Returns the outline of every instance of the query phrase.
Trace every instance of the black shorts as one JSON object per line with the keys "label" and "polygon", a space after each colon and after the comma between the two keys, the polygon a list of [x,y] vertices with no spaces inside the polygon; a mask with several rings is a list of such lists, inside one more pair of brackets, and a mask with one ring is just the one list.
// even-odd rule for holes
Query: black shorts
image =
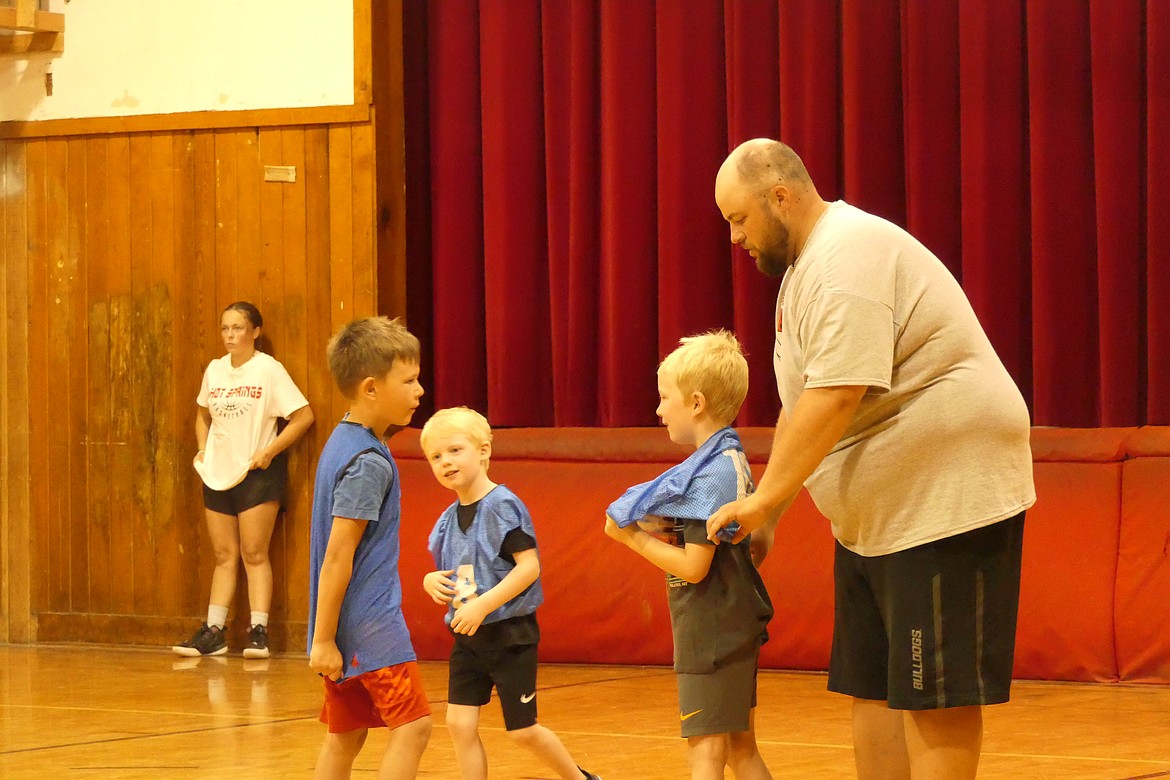
{"label": "black shorts", "polygon": [[828,689],[862,699],[887,701],[892,709],[916,710],[1000,703],[1009,700],[1018,607],[1024,512],[1015,517],[965,533],[884,556],[862,557],[835,545],[835,617]]}
{"label": "black shorts", "polygon": [[214,490],[203,484],[204,503],[207,509],[224,515],[237,516],[242,512],[268,502],[276,501],[283,508],[286,496],[287,474],[287,453],[283,452],[273,458],[267,469],[256,469],[249,471],[244,480],[235,486],[224,491]]}
{"label": "black shorts", "polygon": [[448,703],[469,706],[482,706],[489,703],[493,685],[496,689],[502,706],[506,730],[513,731],[535,725],[537,718],[536,686],[537,672],[537,644],[511,645],[495,648],[481,646],[473,648],[457,639],[452,649],[449,664]]}

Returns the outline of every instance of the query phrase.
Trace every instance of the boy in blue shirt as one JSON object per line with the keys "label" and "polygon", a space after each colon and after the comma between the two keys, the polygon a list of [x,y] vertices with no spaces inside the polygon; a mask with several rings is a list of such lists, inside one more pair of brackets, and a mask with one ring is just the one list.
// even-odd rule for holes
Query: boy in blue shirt
{"label": "boy in blue shirt", "polygon": [[774,609],[753,560],[750,543],[716,545],[706,538],[706,517],[725,502],[746,496],[755,488],[738,435],[730,428],[748,391],[748,367],[735,337],[727,331],[718,331],[682,339],[678,348],[664,359],[658,371],[659,406],[656,411],[673,442],[697,448],[690,457],[654,480],[630,488],[607,510],[606,533],[666,572],[678,686],[681,735],[687,739],[693,778],[724,778],[724,765],[729,766],[738,780],[759,780],[771,777],[759,753],[754,732],[758,656]]}
{"label": "boy in blue shirt", "polygon": [[455,492],[458,499],[441,515],[427,541],[437,569],[424,577],[424,589],[436,603],[448,606],[445,620],[456,638],[449,661],[449,686],[446,724],[453,741],[463,780],[487,780],[486,754],[478,733],[480,708],[489,702],[493,686],[498,690],[508,736],[540,758],[564,780],[599,779],[578,767],[557,735],[536,722],[537,644],[540,636],[534,611],[543,601],[535,531],[527,508],[507,487],[491,482],[487,472],[491,453],[491,429],[485,417],[467,407],[436,411],[421,431],[420,444],[439,483]]}
{"label": "boy in blue shirt", "polygon": [[392,732],[378,775],[381,780],[414,778],[432,727],[429,707],[401,606],[402,595],[399,574],[400,481],[397,467],[382,437],[408,424],[424,392],[419,382],[420,343],[400,322],[379,316],[352,321],[332,337],[327,348],[328,364],[338,388],[351,404],[348,412],[332,433],[321,454],[316,473],[311,532],[308,638],[309,666],[324,678],[325,698],[320,718],[329,730],[318,759],[315,778],[348,778],[370,728],[387,727]]}

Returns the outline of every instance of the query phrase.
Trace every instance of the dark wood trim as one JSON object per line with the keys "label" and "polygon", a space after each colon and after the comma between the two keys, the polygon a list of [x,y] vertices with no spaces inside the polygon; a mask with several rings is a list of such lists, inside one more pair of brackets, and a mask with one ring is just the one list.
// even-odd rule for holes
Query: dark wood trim
{"label": "dark wood trim", "polygon": [[[152,646],[167,648],[189,637],[200,625],[203,617],[166,617],[116,614],[66,613],[45,613],[36,614],[36,643],[61,643],[70,642]],[[275,652],[290,652],[303,653],[306,645],[307,622],[275,623],[270,628],[270,647]],[[237,656],[242,649],[248,633],[247,614],[230,621],[227,629],[229,652]]]}
{"label": "dark wood trim", "polygon": [[337,106],[229,111],[211,111],[138,115],[133,116],[0,122],[0,138],[25,138],[92,135],[169,131],[357,123],[369,121],[370,109],[368,105]]}

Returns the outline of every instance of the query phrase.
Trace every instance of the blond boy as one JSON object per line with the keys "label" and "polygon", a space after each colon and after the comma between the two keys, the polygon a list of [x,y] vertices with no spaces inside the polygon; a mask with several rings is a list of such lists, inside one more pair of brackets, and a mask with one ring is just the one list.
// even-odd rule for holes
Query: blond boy
{"label": "blond boy", "polygon": [[754,712],[759,648],[767,640],[766,626],[774,611],[747,544],[715,544],[707,539],[705,519],[722,504],[748,495],[754,486],[738,436],[730,427],[746,395],[749,371],[735,336],[723,330],[682,339],[678,348],[665,358],[658,371],[659,406],[656,411],[673,442],[695,447],[693,455],[654,480],[630,488],[608,508],[605,533],[667,572],[668,597],[674,640],[674,663],[678,681],[681,735],[687,739],[693,778],[722,778],[728,765],[739,780],[771,778],[757,748],[754,732]]}
{"label": "blond boy", "polygon": [[453,741],[463,780],[486,780],[487,757],[478,733],[480,708],[489,702],[492,688],[496,688],[503,710],[505,726],[513,741],[533,753],[565,780],[598,779],[578,767],[557,735],[536,722],[537,643],[540,637],[534,610],[543,602],[539,559],[532,520],[524,503],[506,487],[495,483],[487,476],[493,436],[486,418],[467,407],[441,409],[423,426],[420,443],[438,482],[455,493],[458,499],[440,516],[427,542],[437,569],[424,577],[423,587],[435,602],[447,607],[445,619],[455,638],[450,658],[446,724]]}
{"label": "blond boy", "polygon": [[430,709],[401,607],[402,594],[399,573],[400,482],[397,467],[382,437],[408,424],[424,392],[419,382],[420,342],[396,320],[374,317],[356,320],[343,327],[329,342],[327,356],[331,373],[350,406],[323,449],[317,468],[311,530],[308,651],[310,667],[324,678],[325,699],[320,718],[329,729],[317,763],[315,778],[348,778],[370,728],[387,727],[392,731],[378,776],[384,780],[414,778],[432,727]]}

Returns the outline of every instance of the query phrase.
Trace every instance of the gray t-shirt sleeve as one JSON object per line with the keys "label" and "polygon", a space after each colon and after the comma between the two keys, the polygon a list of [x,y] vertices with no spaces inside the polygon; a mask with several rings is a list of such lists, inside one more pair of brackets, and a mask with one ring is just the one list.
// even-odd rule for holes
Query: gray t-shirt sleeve
{"label": "gray t-shirt sleeve", "polygon": [[890,390],[893,367],[895,326],[892,311],[885,303],[857,294],[833,290],[822,293],[810,306],[799,326],[804,356],[804,387],[811,388],[850,385],[864,385],[884,391]]}
{"label": "gray t-shirt sleeve", "polygon": [[369,521],[379,521],[381,509],[393,481],[393,473],[390,465],[384,457],[373,452],[367,452],[361,454],[350,463],[334,488],[333,493],[332,516]]}

